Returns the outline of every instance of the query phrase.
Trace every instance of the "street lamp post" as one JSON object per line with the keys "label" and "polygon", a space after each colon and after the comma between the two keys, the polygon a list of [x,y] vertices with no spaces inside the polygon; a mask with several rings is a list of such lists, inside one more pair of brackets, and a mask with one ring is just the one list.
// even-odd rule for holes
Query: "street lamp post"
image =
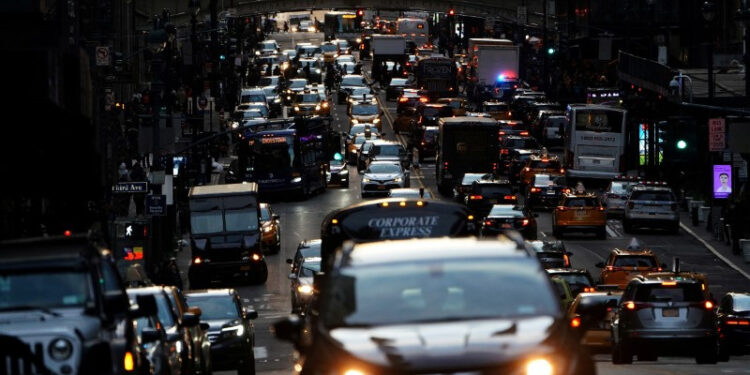
{"label": "street lamp post", "polygon": [[715,4],[711,1],[705,1],[701,8],[702,15],[706,23],[707,33],[709,41],[708,42],[708,97],[710,101],[714,98],[714,89],[713,58],[713,32],[712,23],[715,16]]}

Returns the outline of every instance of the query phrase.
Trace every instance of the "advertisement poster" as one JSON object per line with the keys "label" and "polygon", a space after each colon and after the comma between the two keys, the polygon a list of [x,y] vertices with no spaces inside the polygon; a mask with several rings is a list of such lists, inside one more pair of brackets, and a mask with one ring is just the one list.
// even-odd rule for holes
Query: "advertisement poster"
{"label": "advertisement poster", "polygon": [[727,198],[732,191],[732,165],[713,165],[713,183],[714,199],[723,199]]}

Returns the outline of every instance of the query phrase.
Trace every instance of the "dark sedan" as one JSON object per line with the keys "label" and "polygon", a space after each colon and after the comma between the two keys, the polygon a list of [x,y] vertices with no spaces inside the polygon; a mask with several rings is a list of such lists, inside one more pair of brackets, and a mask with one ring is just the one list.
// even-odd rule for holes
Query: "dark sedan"
{"label": "dark sedan", "polygon": [[503,204],[497,204],[492,207],[488,215],[484,218],[481,230],[483,236],[493,236],[514,230],[520,232],[523,237],[528,240],[537,240],[537,225],[535,215],[525,208],[513,205]]}
{"label": "dark sedan", "polygon": [[515,205],[517,202],[517,198],[509,181],[504,179],[481,179],[473,183],[471,194],[465,197],[465,204],[469,210],[473,212],[478,219],[481,219],[489,213],[494,204],[508,204]]}
{"label": "dark sedan", "polygon": [[729,292],[721,300],[718,307],[717,315],[717,319],[721,334],[719,344],[719,360],[728,360],[730,355],[735,355],[750,354],[750,293]]}
{"label": "dark sedan", "polygon": [[393,78],[390,82],[386,88],[386,100],[390,100],[398,98],[404,91],[404,89],[411,86],[411,83],[408,78]]}
{"label": "dark sedan", "polygon": [[527,248],[535,253],[539,259],[541,264],[545,269],[552,268],[567,268],[571,267],[570,257],[573,254],[567,251],[563,242],[558,240],[538,240],[536,241],[526,241]]}
{"label": "dark sedan", "polygon": [[545,174],[537,174],[532,177],[531,181],[526,188],[526,205],[532,210],[538,207],[554,207],[558,205],[564,193],[569,193],[570,189],[562,183],[565,177],[559,176],[552,176]]}

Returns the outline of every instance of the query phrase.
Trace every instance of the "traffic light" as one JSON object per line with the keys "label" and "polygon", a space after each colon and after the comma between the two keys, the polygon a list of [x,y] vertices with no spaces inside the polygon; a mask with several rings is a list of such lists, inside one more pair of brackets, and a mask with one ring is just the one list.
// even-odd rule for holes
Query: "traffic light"
{"label": "traffic light", "polygon": [[694,119],[688,118],[672,118],[667,121],[658,122],[658,142],[663,154],[663,162],[668,165],[681,164],[689,164],[695,162],[699,151],[697,140],[697,125]]}
{"label": "traffic light", "polygon": [[549,47],[547,50],[547,54],[550,55],[554,55],[556,51],[554,47]]}
{"label": "traffic light", "polygon": [[451,17],[455,15],[455,10],[452,8],[449,9],[447,14]]}
{"label": "traffic light", "polygon": [[360,8],[358,10],[357,8],[356,14],[355,21],[357,25],[361,25],[364,15],[364,9]]}

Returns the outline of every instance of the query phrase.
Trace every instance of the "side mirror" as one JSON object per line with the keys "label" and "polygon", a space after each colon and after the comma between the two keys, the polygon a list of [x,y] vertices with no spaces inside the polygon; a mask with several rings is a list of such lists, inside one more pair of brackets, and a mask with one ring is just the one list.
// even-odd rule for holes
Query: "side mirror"
{"label": "side mirror", "polygon": [[605,266],[603,262],[599,262],[595,264],[595,267],[600,268],[604,268]]}
{"label": "side mirror", "polygon": [[162,333],[158,330],[151,328],[144,328],[141,333],[141,339],[143,343],[153,343],[163,338]]}
{"label": "side mirror", "polygon": [[300,340],[300,334],[303,326],[303,322],[298,315],[291,315],[278,321],[271,326],[272,332],[276,338],[298,344]]}
{"label": "side mirror", "polygon": [[106,314],[111,317],[115,315],[128,313],[130,308],[130,302],[128,297],[126,293],[119,291],[111,291],[105,292],[104,301],[104,309]]}
{"label": "side mirror", "polygon": [[286,261],[286,263],[291,265],[292,263],[293,265],[293,260],[289,258],[287,258]]}
{"label": "side mirror", "polygon": [[250,309],[245,310],[243,307],[243,318],[247,320],[253,320],[258,318],[258,314],[256,310]]}
{"label": "side mirror", "polygon": [[204,331],[208,331],[210,327],[208,323],[202,322],[199,325],[200,328]]}
{"label": "side mirror", "polygon": [[288,279],[292,280],[296,280],[298,278],[296,274],[295,273],[291,273],[288,275]]}
{"label": "side mirror", "polygon": [[157,304],[153,295],[136,295],[136,302],[139,308],[133,312],[134,317],[143,317],[156,315],[158,312]]}
{"label": "side mirror", "polygon": [[182,325],[186,327],[192,327],[196,326],[200,324],[200,320],[199,316],[190,312],[186,312],[183,316],[182,321]]}

